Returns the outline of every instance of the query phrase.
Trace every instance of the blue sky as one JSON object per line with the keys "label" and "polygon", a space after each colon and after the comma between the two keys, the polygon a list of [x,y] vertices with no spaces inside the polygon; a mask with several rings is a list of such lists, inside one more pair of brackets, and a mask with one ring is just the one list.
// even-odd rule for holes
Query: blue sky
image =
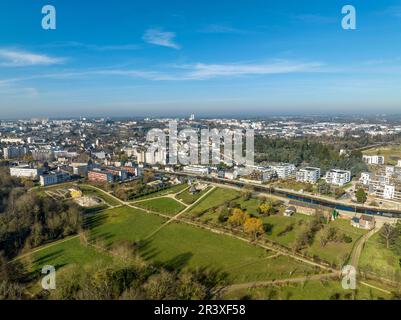
{"label": "blue sky", "polygon": [[[82,1],[74,0],[2,0],[0,6],[0,118],[86,116],[167,116],[196,114],[202,116],[219,116],[295,114],[330,114],[351,112],[388,113],[401,113],[401,0],[286,0],[218,0],[156,0],[136,1],[113,0]],[[55,5],[57,12],[57,29],[50,31],[41,29],[41,7],[47,4]],[[357,30],[343,30],[341,8],[348,4],[354,5],[357,12]]]}

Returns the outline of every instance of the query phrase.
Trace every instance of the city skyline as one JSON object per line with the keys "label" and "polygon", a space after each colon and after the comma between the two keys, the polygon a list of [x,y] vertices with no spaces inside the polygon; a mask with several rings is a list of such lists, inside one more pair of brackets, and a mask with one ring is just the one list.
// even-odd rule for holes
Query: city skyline
{"label": "city skyline", "polygon": [[[57,30],[45,30],[41,29],[41,9],[47,2],[24,3],[24,10],[19,10],[23,1],[6,1],[0,13],[0,29],[4,31],[0,40],[0,98],[1,118],[104,116],[126,117],[184,115],[194,113],[200,116],[261,116],[291,114],[300,115],[304,114],[397,113],[400,108],[401,61],[398,25],[401,20],[401,2],[392,0],[380,1],[356,1],[352,3],[305,1],[301,5],[295,1],[255,1],[250,4],[240,0],[234,5],[226,1],[197,3],[152,1],[132,3],[117,1],[112,4],[100,3],[95,7],[75,1],[50,1],[57,11]],[[354,4],[357,14],[357,30],[343,30],[341,26],[341,7],[347,4]]]}

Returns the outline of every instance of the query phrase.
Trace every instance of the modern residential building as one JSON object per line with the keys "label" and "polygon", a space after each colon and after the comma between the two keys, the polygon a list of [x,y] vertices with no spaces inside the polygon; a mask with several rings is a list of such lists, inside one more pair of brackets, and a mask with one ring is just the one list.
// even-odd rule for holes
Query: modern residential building
{"label": "modern residential building", "polygon": [[324,179],[325,179],[327,183],[339,186],[343,186],[351,181],[351,172],[349,171],[336,169],[332,169],[332,170],[327,171],[325,176]]}
{"label": "modern residential building", "polygon": [[321,174],[321,168],[307,167],[306,168],[300,169],[296,174],[296,180],[300,182],[312,183],[313,184],[317,183],[320,178]]}
{"label": "modern residential building", "polygon": [[401,160],[398,160],[397,165],[397,167],[401,167]]}
{"label": "modern residential building", "polygon": [[275,169],[271,167],[265,166],[267,167],[261,166],[253,166],[253,171],[249,174],[249,178],[252,180],[258,181],[265,182],[269,181],[275,178],[277,178],[278,175]]}
{"label": "modern residential building", "polygon": [[279,179],[288,179],[294,177],[296,172],[296,168],[294,164],[284,163],[280,164],[271,166],[276,173]]}
{"label": "modern residential building", "polygon": [[359,182],[365,186],[368,186],[371,182],[373,178],[374,175],[372,173],[368,172],[362,172],[360,177]]}
{"label": "modern residential building", "polygon": [[35,179],[37,178],[45,172],[45,168],[35,168],[29,165],[22,165],[20,166],[14,167],[10,167],[10,175],[14,177]]}
{"label": "modern residential building", "polygon": [[47,174],[42,175],[39,177],[41,186],[46,186],[53,185],[69,181],[70,179],[70,174],[67,173],[62,171],[58,171],[56,172],[51,172]]}
{"label": "modern residential building", "polygon": [[383,165],[385,162],[385,157],[383,156],[377,155],[369,156],[365,155],[364,154],[363,159],[367,164],[376,165]]}

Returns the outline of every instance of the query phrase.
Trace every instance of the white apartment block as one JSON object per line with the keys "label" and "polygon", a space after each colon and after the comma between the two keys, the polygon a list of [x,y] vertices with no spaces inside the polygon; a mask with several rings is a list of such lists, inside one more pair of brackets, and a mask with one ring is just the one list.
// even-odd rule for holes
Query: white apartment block
{"label": "white apartment block", "polygon": [[366,172],[362,172],[359,181],[361,183],[365,186],[367,186],[371,183],[373,175],[372,173]]}
{"label": "white apartment block", "polygon": [[395,171],[395,167],[393,166],[386,166],[385,171],[386,178],[387,177],[392,177],[394,175]]}
{"label": "white apartment block", "polygon": [[2,138],[0,141],[1,143],[10,144],[23,144],[24,142],[24,140],[19,138]]}
{"label": "white apartment block", "polygon": [[202,166],[196,165],[188,165],[190,166],[185,166],[183,170],[186,173],[200,175],[207,175],[211,172],[210,171],[209,167]]}
{"label": "white apartment block", "polygon": [[45,168],[33,168],[28,165],[24,166],[12,167],[10,169],[10,175],[14,177],[25,178],[36,179],[37,177],[45,172]]}
{"label": "white apartment block", "polygon": [[343,186],[351,181],[351,172],[349,171],[343,170],[333,169],[328,171],[327,171],[324,179],[325,179],[327,183],[339,186]]}
{"label": "white apartment block", "polygon": [[307,167],[306,168],[300,169],[296,174],[296,180],[300,182],[310,183],[315,184],[320,179],[321,173],[321,168]]}
{"label": "white apartment block", "polygon": [[398,160],[397,167],[401,167],[401,160]]}
{"label": "white apartment block", "polygon": [[376,186],[374,189],[374,195],[388,200],[392,200],[401,201],[401,190],[394,185],[386,185],[384,186]]}
{"label": "white apartment block", "polygon": [[276,173],[279,179],[288,179],[295,176],[296,168],[294,164],[283,163],[285,164],[281,164],[273,166],[272,167],[273,169]]}
{"label": "white apartment block", "polygon": [[367,164],[376,165],[383,165],[385,162],[385,158],[386,157],[377,155],[369,156],[365,155],[364,154],[363,159]]}
{"label": "white apartment block", "polygon": [[53,172],[48,174],[42,175],[40,177],[40,182],[41,186],[46,186],[53,185],[65,182],[69,180],[70,179],[70,175],[68,173],[64,172]]}
{"label": "white apartment block", "polygon": [[391,181],[391,177],[387,175],[381,175],[377,176],[372,173],[364,172],[361,176],[359,180],[364,186],[368,188],[368,192],[374,196],[390,200],[396,200],[401,201],[401,189],[394,185]]}

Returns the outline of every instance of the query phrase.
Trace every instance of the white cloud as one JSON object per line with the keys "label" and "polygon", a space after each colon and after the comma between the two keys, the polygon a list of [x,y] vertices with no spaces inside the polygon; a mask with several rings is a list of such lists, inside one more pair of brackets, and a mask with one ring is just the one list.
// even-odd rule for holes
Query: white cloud
{"label": "white cloud", "polygon": [[89,50],[100,51],[125,51],[136,50],[140,48],[140,46],[135,44],[119,44],[113,45],[115,44],[106,45],[88,44],[75,41],[64,41],[60,42],[57,42],[48,44],[43,46],[43,47],[52,48],[64,47],[75,48],[81,48]]}
{"label": "white cloud", "polygon": [[177,49],[180,49],[180,46],[174,42],[174,37],[175,39],[176,35],[174,32],[163,31],[160,29],[147,29],[143,37],[143,40],[148,43],[156,45],[161,46]]}
{"label": "white cloud", "polygon": [[216,24],[211,24],[209,25],[208,25],[204,28],[200,30],[200,32],[205,33],[228,34],[242,34],[246,31],[239,29],[226,25]]}
{"label": "white cloud", "polygon": [[0,49],[0,66],[11,67],[33,66],[40,65],[51,65],[61,63],[64,59],[51,57],[46,55],[31,53],[29,52],[10,49]]}
{"label": "white cloud", "polygon": [[321,70],[322,64],[317,62],[308,62],[306,63],[302,62],[276,61],[276,62],[257,64],[204,64],[200,63],[190,66],[185,66],[185,68],[189,68],[190,70],[187,75],[189,78],[196,79],[207,79],[212,78],[233,76],[252,75],[260,75],[279,74],[294,73],[317,72]]}
{"label": "white cloud", "polygon": [[155,81],[197,81],[230,77],[271,75],[278,74],[304,73],[323,72],[335,72],[339,70],[324,68],[324,64],[317,62],[299,62],[278,60],[268,63],[256,63],[252,64],[248,63],[226,64],[209,64],[201,63],[181,65],[170,65],[158,70],[123,69],[119,68],[79,70],[65,70],[61,72],[45,73],[18,78],[0,79],[0,85],[4,84],[28,81],[38,79],[53,79],[57,80],[89,78],[102,76],[125,77]]}

